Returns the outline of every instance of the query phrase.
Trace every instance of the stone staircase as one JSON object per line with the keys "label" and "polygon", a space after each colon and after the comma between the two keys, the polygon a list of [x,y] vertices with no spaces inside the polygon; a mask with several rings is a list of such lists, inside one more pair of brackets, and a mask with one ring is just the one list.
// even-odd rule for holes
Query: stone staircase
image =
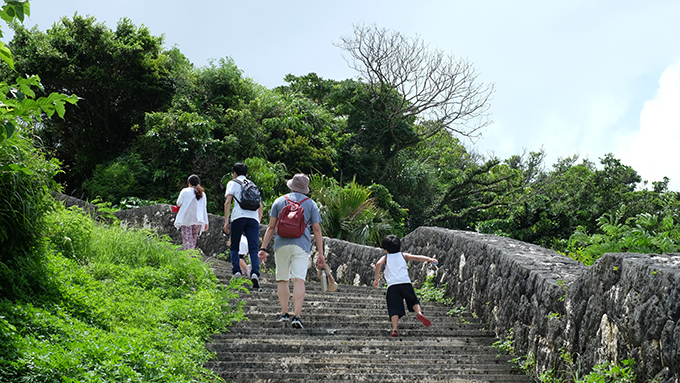
{"label": "stone staircase", "polygon": [[[411,312],[401,319],[399,325],[399,337],[391,339],[389,322],[385,304],[385,289],[342,285],[334,292],[323,292],[319,281],[306,283],[306,293],[302,314],[304,329],[293,329],[288,322],[276,322],[280,311],[274,276],[263,272],[261,278],[261,289],[242,296],[246,303],[244,310],[248,319],[229,328],[228,332],[213,336],[207,347],[217,354],[215,359],[204,366],[214,371],[228,382],[310,382],[333,381],[362,382],[507,382],[530,383],[530,378],[518,371],[510,361],[511,356],[497,355],[500,351],[490,346],[497,340],[492,332],[483,330],[482,321],[468,314],[455,317],[447,316],[450,307],[430,302],[421,302],[423,313],[433,322],[429,328],[424,327]],[[228,284],[230,276],[230,264],[217,260],[210,264],[222,283]]]}

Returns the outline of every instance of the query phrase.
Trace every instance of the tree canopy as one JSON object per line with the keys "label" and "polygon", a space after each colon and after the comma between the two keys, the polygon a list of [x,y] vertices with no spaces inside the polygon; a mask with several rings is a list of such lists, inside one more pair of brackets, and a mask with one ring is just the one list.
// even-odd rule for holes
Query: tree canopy
{"label": "tree canopy", "polygon": [[[654,183],[648,191],[636,171],[608,153],[597,163],[573,156],[546,167],[544,150],[514,155],[506,159],[482,156],[462,143],[489,122],[487,114],[495,85],[479,83],[471,63],[429,48],[419,37],[410,38],[394,31],[359,24],[337,44],[360,75],[357,79],[324,79],[314,73],[284,76],[285,85],[270,90],[252,81],[228,55],[203,67],[194,67],[178,49],[163,49],[163,39],[123,18],[114,30],[78,14],[61,20],[45,33],[13,25],[17,33],[9,46],[16,48],[12,61],[20,71],[39,74],[31,84],[5,87],[6,104],[14,103],[13,113],[20,113],[23,98],[45,103],[21,121],[37,122],[35,130],[53,158],[63,162],[63,174],[56,180],[90,200],[98,197],[113,204],[135,201],[173,201],[189,174],[199,174],[209,197],[209,211],[220,214],[225,184],[234,162],[245,162],[251,165],[251,177],[264,185],[265,205],[286,191],[285,179],[298,171],[311,174],[322,191],[315,191],[329,217],[327,229],[346,239],[375,242],[382,232],[406,233],[424,224],[505,235],[565,252],[575,231],[591,235],[603,229],[601,217],[618,213],[621,223],[645,213],[658,214],[660,201],[677,201],[667,189],[668,181]],[[52,89],[74,94],[66,99],[50,99]],[[9,137],[20,123],[6,124],[4,137]],[[17,77],[10,68],[1,71],[5,79]],[[64,115],[67,103],[82,100]],[[23,90],[39,83],[34,95]],[[43,119],[55,113],[64,119]]]}
{"label": "tree canopy", "polygon": [[[122,19],[114,32],[91,17],[85,17],[75,14],[72,19],[64,17],[44,33],[35,28],[29,30],[18,24],[13,24],[15,35],[10,45],[13,51],[15,68],[20,73],[38,74],[45,94],[56,92],[78,95],[82,101],[62,119],[45,121],[36,132],[47,147],[55,151],[55,155],[69,170],[62,181],[67,182],[67,190],[80,190],[80,184],[91,176],[96,164],[112,159],[122,153],[138,134],[134,127],[143,124],[145,113],[167,109],[174,94],[174,85],[170,75],[176,62],[171,59],[162,47],[163,39],[152,35],[146,27],[135,27],[129,19]],[[5,79],[12,74],[4,71]]]}

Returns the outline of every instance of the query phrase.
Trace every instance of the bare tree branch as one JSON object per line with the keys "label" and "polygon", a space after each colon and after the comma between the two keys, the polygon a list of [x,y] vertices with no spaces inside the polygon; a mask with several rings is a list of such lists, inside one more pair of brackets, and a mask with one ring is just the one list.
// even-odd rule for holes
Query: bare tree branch
{"label": "bare tree branch", "polygon": [[409,38],[397,32],[356,23],[353,27],[353,35],[340,37],[340,42],[335,45],[345,51],[348,55],[345,59],[350,67],[358,72],[371,88],[376,97],[380,97],[382,91],[387,87],[397,90],[403,98],[397,109],[391,111],[390,118],[394,125],[406,118],[417,117],[420,122],[429,122],[424,129],[418,129],[421,140],[430,137],[443,129],[470,138],[479,136],[479,130],[490,123],[487,114],[495,85],[478,83],[476,73],[472,65],[463,59],[457,59],[438,50],[431,50],[419,37]]}

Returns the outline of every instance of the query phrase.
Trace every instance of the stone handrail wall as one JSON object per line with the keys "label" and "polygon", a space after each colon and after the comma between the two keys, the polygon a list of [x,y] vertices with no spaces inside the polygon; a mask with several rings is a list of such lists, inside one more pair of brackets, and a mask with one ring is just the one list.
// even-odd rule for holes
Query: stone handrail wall
{"label": "stone handrail wall", "polygon": [[[677,370],[680,366],[680,256],[676,254],[655,255],[626,253],[620,254],[606,254],[588,268],[556,252],[523,242],[497,236],[427,227],[423,227],[404,237],[403,251],[437,257],[441,265],[435,277],[439,285],[447,284],[447,291],[456,298],[456,303],[467,307],[487,319],[492,329],[502,338],[513,328],[515,349],[518,355],[534,354],[538,373],[551,369],[562,370],[566,367],[560,356],[563,351],[577,355],[583,371],[588,371],[596,364],[634,358],[639,382],[654,378],[658,381],[678,382]],[[416,267],[412,276],[423,280],[426,270]]]}
{"label": "stone handrail wall", "polygon": [[[485,319],[500,338],[513,334],[516,355],[534,355],[537,373],[568,368],[559,356],[564,352],[576,355],[582,371],[588,371],[596,364],[634,358],[639,381],[678,382],[680,363],[680,254],[606,254],[589,267],[551,250],[504,237],[430,227],[420,227],[402,239],[402,251],[434,257],[439,260],[438,268],[419,262],[411,262],[409,270],[415,286],[419,286],[431,275],[439,288],[445,287],[448,294],[455,298],[455,306],[463,306]],[[337,283],[372,286],[375,263],[385,252],[381,249],[324,237],[325,253]],[[117,212],[116,216],[125,224],[150,228],[159,233],[168,235],[175,243],[181,243],[181,237],[172,224],[175,216],[170,210],[170,205],[155,205]],[[209,215],[211,229],[199,237],[198,246],[207,257],[227,252],[226,236],[222,231],[224,220],[221,216]],[[307,278],[317,280],[316,273],[311,259]],[[266,228],[261,226],[261,237]]]}

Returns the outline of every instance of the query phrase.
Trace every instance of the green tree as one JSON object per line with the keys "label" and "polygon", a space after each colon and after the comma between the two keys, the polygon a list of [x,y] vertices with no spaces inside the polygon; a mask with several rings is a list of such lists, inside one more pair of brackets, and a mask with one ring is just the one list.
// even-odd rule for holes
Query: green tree
{"label": "green tree", "polygon": [[366,129],[368,119],[377,119],[366,106],[361,104],[361,100],[371,96],[364,90],[365,85],[358,81],[354,80],[337,81],[324,79],[312,72],[304,76],[297,77],[289,74],[284,78],[288,85],[279,87],[275,89],[287,99],[303,98],[323,107],[335,119],[335,123],[331,126],[335,135],[334,139],[329,143],[336,154],[337,171],[333,173],[335,178],[342,182],[343,179],[354,179],[362,185],[369,185],[375,182],[380,182],[384,174],[387,163],[383,150],[386,146],[389,150],[389,145],[384,145],[383,141],[391,139],[377,128],[373,129]]}
{"label": "green tree", "polygon": [[301,94],[319,104],[324,105],[332,105],[329,99],[333,93],[334,88],[341,82],[334,80],[320,78],[316,73],[312,72],[303,76],[296,76],[289,74],[284,77],[284,81],[288,83],[288,85],[278,87],[276,90],[284,94],[295,93]]}
{"label": "green tree", "polygon": [[11,43],[16,69],[22,73],[35,73],[39,75],[45,94],[60,92],[79,95],[83,101],[62,120],[45,121],[37,132],[47,147],[53,148],[55,157],[63,161],[66,171],[65,176],[68,192],[80,188],[82,182],[91,175],[96,165],[110,160],[122,154],[138,133],[132,128],[142,123],[145,113],[164,109],[169,106],[173,96],[172,65],[187,64],[164,53],[162,46],[163,38],[152,36],[146,27],[135,27],[128,18],[120,20],[115,31],[111,30],[91,17],[85,17],[75,14],[72,19],[64,17],[44,33],[35,28],[29,30],[20,25],[14,25],[15,34]]}
{"label": "green tree", "polygon": [[[204,113],[216,119],[227,109],[241,109],[255,98],[258,86],[250,79],[243,76],[243,72],[230,56],[216,61],[210,61],[208,66],[195,69],[188,65],[178,65],[173,77],[178,85],[173,102],[173,110]],[[183,56],[179,54],[178,60],[183,60]]]}
{"label": "green tree", "polygon": [[97,165],[92,176],[83,183],[83,189],[87,191],[89,195],[117,205],[123,197],[135,196],[141,198],[156,198],[162,195],[154,193],[158,189],[155,187],[150,187],[153,173],[148,166],[148,162],[144,160],[136,153],[132,153],[122,155],[109,163]]}
{"label": "green tree", "polygon": [[521,181],[521,176],[518,171],[504,164],[499,159],[493,158],[481,164],[471,163],[462,170],[459,177],[450,183],[431,210],[431,218],[426,221],[430,224],[436,224],[440,226],[469,230],[473,228],[477,221],[488,217],[487,212],[495,209],[504,208],[516,201],[516,195],[524,190]]}
{"label": "green tree", "polygon": [[549,172],[535,170],[536,166],[526,166],[526,169],[535,169],[524,175],[527,188],[521,198],[508,209],[500,212],[496,211],[494,217],[477,223],[477,231],[503,235],[562,251],[566,249],[570,237],[579,226],[587,233],[593,233],[599,226],[598,220],[605,214],[612,214],[623,207],[624,220],[651,209],[656,209],[654,200],[658,193],[635,190],[640,178],[632,167],[623,164],[610,153],[599,160],[603,168],[598,169],[594,163],[586,159],[577,164],[578,156],[563,158],[557,161]]}
{"label": "green tree", "polygon": [[400,151],[418,143],[420,139],[414,124],[416,117],[402,118],[397,121],[391,121],[389,114],[394,107],[401,102],[401,95],[394,90],[386,86],[382,90],[381,96],[377,97],[369,85],[353,80],[346,80],[335,87],[330,99],[335,105],[335,114],[343,117],[346,121],[343,133],[346,137],[340,149],[340,164],[346,177],[355,177],[361,184],[384,183],[387,174],[385,170]]}
{"label": "green tree", "polygon": [[[276,198],[289,191],[286,185],[285,179],[287,172],[285,165],[281,163],[272,163],[262,158],[254,157],[245,159],[244,163],[248,166],[248,178],[252,180],[257,185],[261,192],[264,207],[267,212]],[[231,178],[231,174],[227,174],[222,181],[226,188],[226,184]],[[264,214],[263,220],[268,220],[268,214]]]}
{"label": "green tree", "polygon": [[332,173],[337,167],[337,148],[342,142],[344,138],[338,134],[341,121],[337,121],[330,112],[307,98],[297,94],[283,94],[278,91],[263,90],[258,99],[257,110],[252,110],[259,115],[262,129],[260,139],[267,149],[267,159],[271,162],[279,162],[285,164],[289,170],[310,173],[318,172],[325,173]]}

